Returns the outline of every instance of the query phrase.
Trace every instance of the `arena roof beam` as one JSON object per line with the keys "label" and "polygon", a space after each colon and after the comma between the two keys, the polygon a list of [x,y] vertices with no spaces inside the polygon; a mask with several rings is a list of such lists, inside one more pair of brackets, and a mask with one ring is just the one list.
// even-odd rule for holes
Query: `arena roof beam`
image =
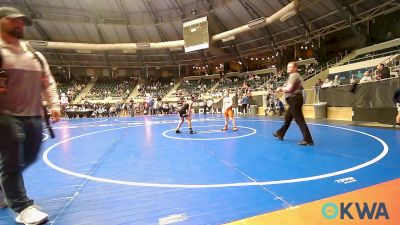
{"label": "arena roof beam", "polygon": [[[123,1],[124,0],[117,0],[117,5],[119,9],[127,20],[126,28],[131,42],[137,42],[137,39],[135,35],[132,31],[130,27],[130,22],[128,12],[126,11],[126,7]],[[145,74],[145,67],[144,58],[140,51],[137,51],[140,61],[140,63],[142,66],[142,74]]]}
{"label": "arena roof beam", "polygon": [[[305,32],[304,37],[305,41],[310,41],[308,40],[313,39],[311,30],[309,26],[310,25],[311,27],[311,23],[308,25],[305,21],[301,14],[299,13],[296,14],[297,22],[302,28],[303,28]],[[289,3],[289,0],[279,0],[279,1],[283,7],[284,6]],[[314,56],[317,54],[314,48],[311,48],[312,51]],[[297,60],[296,58],[295,60]]]}
{"label": "arena roof beam", "polygon": [[[359,20],[355,21],[354,24],[363,23],[376,17],[382,15],[399,10],[400,10],[400,4],[395,4],[396,0],[390,0],[390,1],[378,6],[371,8],[364,12],[358,15]],[[313,37],[317,38],[349,27],[348,23],[344,20],[337,22],[325,27],[320,28],[312,31]],[[288,46],[300,43],[302,42],[302,35],[296,36],[282,40],[276,43],[279,46]],[[256,51],[260,53],[267,52],[264,48],[268,45],[259,46],[259,47],[242,51],[243,55],[247,55],[254,54],[253,51]],[[238,43],[241,45],[246,43]],[[280,32],[283,33],[285,32]]]}
{"label": "arena roof beam", "polygon": [[[145,5],[148,11],[152,16],[155,24],[154,24],[159,35],[162,41],[165,42],[167,41],[167,38],[165,34],[159,26],[159,17],[154,10],[152,5],[150,1],[148,0],[143,0],[143,2]],[[169,49],[168,48],[168,53],[174,65],[177,66],[177,64],[173,54],[171,53]],[[175,72],[177,72],[177,68],[175,67]]]}
{"label": "arena roof beam", "polygon": [[[209,9],[209,14],[211,17],[216,23],[219,28],[223,31],[227,31],[228,29],[225,25],[215,13],[212,13],[213,9],[214,9],[212,4],[211,0],[207,0],[208,5]],[[234,49],[236,56],[237,59],[240,60],[241,56],[235,40],[232,40],[232,45],[230,46]]]}
{"label": "arena roof beam", "polygon": [[[395,11],[400,10],[400,5],[397,0],[390,0],[379,5],[357,14],[357,19],[354,24],[364,23],[378,16],[387,14]],[[313,38],[317,38],[349,27],[350,26],[343,20],[331,24],[327,26],[315,29],[311,31]],[[296,44],[304,42],[303,35],[299,35],[286,38],[276,42],[276,45],[281,48],[285,46],[290,46]],[[254,54],[259,54],[269,52],[271,51],[267,49],[269,44],[254,48],[242,50],[241,53],[242,57],[247,56]],[[181,65],[193,65],[193,63],[200,63],[199,59],[195,59],[187,60],[182,59],[176,61]],[[332,12],[307,22],[308,25],[332,15],[337,13],[338,9]],[[276,35],[281,35],[285,34],[293,29],[297,29],[300,27],[292,27],[289,29],[283,30],[273,34]],[[237,44],[239,47],[248,43],[259,40],[264,39],[264,37],[260,37],[253,40],[245,41]],[[140,65],[132,66],[131,67],[132,63],[128,63],[126,67],[133,68],[140,68]],[[356,5],[363,2],[365,0],[358,0],[350,5]],[[213,56],[209,60],[215,60],[219,57]],[[229,48],[229,46],[225,46],[221,48]],[[78,64],[77,66],[83,67]],[[57,66],[56,64],[51,66]]]}
{"label": "arena roof beam", "polygon": [[[335,0],[337,1],[332,1],[337,9],[338,9],[339,14],[342,18],[346,20],[351,29],[356,36],[358,36],[362,35],[361,30],[360,32],[360,27],[355,26],[353,23],[353,22],[357,17],[348,3],[342,0]],[[348,13],[347,15],[345,12],[346,10]],[[342,9],[345,8],[345,10]]]}
{"label": "arena roof beam", "polygon": [[[44,6],[45,3],[54,1],[56,0],[51,0],[45,1],[33,1],[30,4],[35,6],[35,8],[41,7],[41,11],[42,15],[41,19],[55,21],[59,22],[82,23],[87,23],[93,20],[94,18],[88,15],[90,12],[90,10],[79,8],[80,9],[72,8],[66,8],[52,5],[48,5]],[[136,15],[135,14],[135,18],[129,21],[131,25],[139,26],[154,25],[154,21],[151,19],[149,19],[147,13],[141,13]],[[107,11],[107,17],[102,17],[105,19],[110,19],[109,22],[118,25],[122,25],[126,24],[125,18],[121,17],[121,14],[116,11]],[[181,13],[169,15],[159,24],[167,24],[173,22],[179,22],[183,19]],[[219,0],[214,2],[215,7],[223,6],[230,2],[235,0]],[[175,1],[179,4],[182,9],[182,12],[184,12],[182,6],[185,0],[169,0],[171,1]],[[5,4],[9,4],[9,1],[23,1],[21,0],[1,0],[0,2]],[[207,16],[210,12],[203,10],[200,12],[202,16]],[[63,0],[62,5],[65,5],[65,2],[68,2],[72,0]],[[184,18],[192,17],[186,13]],[[80,0],[74,0],[79,4]],[[98,1],[93,1],[95,5]],[[27,3],[31,2],[28,0]],[[101,3],[103,1],[99,1]]]}
{"label": "arena roof beam", "polygon": [[211,69],[211,65],[207,56],[204,50],[200,50],[197,52],[199,52],[202,62],[204,65],[208,65],[206,67],[207,74],[210,74]]}
{"label": "arena roof beam", "polygon": [[[88,50],[99,51],[120,50],[124,50],[128,49],[132,50],[149,49],[168,49],[180,47],[184,47],[184,40],[177,40],[175,41],[168,41],[153,43],[147,43],[145,46],[140,43],[128,43],[106,44],[97,44],[79,43],[57,42],[46,42],[42,44],[37,44],[38,41],[29,41],[32,45],[44,48],[61,49],[73,49]],[[262,26],[265,26],[285,17],[292,15],[295,11],[298,2],[299,1],[295,0],[271,16],[267,18],[260,21],[261,23],[255,26],[251,26],[248,24],[241,26],[231,30],[216,34],[211,37],[211,42],[219,41],[219,40],[243,33],[253,29],[257,29]],[[311,0],[314,1],[320,1],[318,0]]]}
{"label": "arena roof beam", "polygon": [[[150,43],[150,47],[144,47],[140,46],[135,43],[113,44],[97,44],[77,43],[55,42],[47,42],[42,45],[36,45],[34,40],[32,45],[39,48],[62,49],[89,49],[95,51],[120,50],[125,49],[139,50],[142,49],[168,49],[174,47],[183,47],[183,40],[178,40],[174,41],[155,43]],[[391,0],[380,4],[382,5],[377,6],[357,14],[359,18],[363,20],[364,22],[384,13],[392,12],[399,9],[396,0]],[[286,36],[284,40],[275,40],[277,45],[281,47],[281,43],[285,43],[291,45],[296,42],[297,43],[301,42],[303,36],[294,36],[289,33],[296,29],[300,28],[300,26],[296,26],[274,33],[273,36]],[[334,26],[330,25],[313,30],[311,34],[312,34],[314,38],[345,28],[342,22],[346,22],[344,21],[333,22]],[[339,11],[337,10],[331,12],[307,22],[308,26],[313,23],[324,19],[335,14]],[[212,41],[222,40],[220,39],[231,36],[231,32],[224,32],[220,34],[214,35],[213,34]],[[240,43],[237,43],[238,47],[244,44],[264,39],[264,35],[262,38],[258,38]],[[232,32],[236,32],[234,30],[240,29],[240,32],[248,32],[249,29],[245,29],[246,25],[233,29]],[[351,4],[352,7],[366,1],[364,0],[357,0]],[[242,56],[249,53],[247,49],[240,52]],[[265,23],[269,24],[269,18],[267,18]],[[310,0],[306,3],[311,2],[316,0]],[[86,23],[94,21],[83,21]],[[279,17],[274,14],[274,18]],[[300,6],[299,12],[302,11]],[[68,18],[64,23],[69,21]],[[293,38],[297,38],[294,42]],[[42,16],[41,19],[46,18]],[[291,1],[290,5],[293,5]],[[261,47],[264,47],[269,45],[266,45]]]}
{"label": "arena roof beam", "polygon": [[[261,18],[262,16],[245,0],[239,0],[239,1],[242,6],[253,19]],[[269,40],[270,44],[269,45],[273,53],[277,52],[278,50],[277,45],[276,47],[275,41],[272,36],[270,31],[269,30],[266,26],[264,26],[261,28],[265,31],[267,40]],[[281,62],[282,59],[281,54],[278,54],[278,57]]]}
{"label": "arena roof beam", "polygon": [[174,7],[174,9],[180,14],[182,21],[185,17],[185,14],[182,7],[180,2],[178,1],[180,0],[169,0]]}
{"label": "arena roof beam", "polygon": [[[359,18],[364,20],[365,21],[373,18],[370,17],[375,17],[381,15],[381,13],[375,15],[375,11],[380,12],[383,7],[391,5],[393,6],[397,6],[399,5],[394,5],[393,1],[397,1],[395,0],[391,0],[391,2],[383,4],[383,5],[373,8],[372,8],[365,12],[360,14]],[[336,31],[340,29],[336,29],[338,24],[342,24],[342,23],[346,22],[342,20],[342,21],[335,22],[333,27],[331,23],[330,25],[325,27],[315,29],[309,34],[314,38],[316,38],[324,35],[325,34],[329,34],[321,31],[329,30],[331,28],[335,28],[335,32]],[[331,16],[338,13],[339,9],[329,13],[321,16],[310,21],[306,22],[306,24],[308,27],[314,24],[314,23],[324,19],[329,16]],[[299,26],[294,26],[292,27],[275,33],[272,35],[276,36],[284,34],[293,30],[299,29]],[[242,42],[236,44],[239,46],[264,39],[264,35],[263,37],[250,40]],[[361,3],[365,1],[366,0],[358,0],[351,5],[354,6]],[[299,36],[296,36],[298,43],[302,42],[301,38],[303,35]],[[390,10],[390,11],[394,11],[398,10],[398,6],[397,8],[395,7]],[[283,40],[279,42],[276,44],[280,43],[285,42],[285,40]],[[387,9],[384,13],[388,12]],[[366,16],[364,18],[364,15],[368,15]]]}
{"label": "arena roof beam", "polygon": [[[170,0],[171,4],[173,5],[175,10],[181,15],[182,21],[185,17],[185,14],[181,5],[179,1],[180,0]],[[209,73],[210,71],[211,65],[207,57],[207,56],[203,50],[201,50],[200,49],[199,54],[203,62],[203,64],[208,65],[207,68],[207,72]]]}
{"label": "arena roof beam", "polygon": [[[305,32],[305,39],[309,38],[306,35],[309,34],[311,35],[311,31],[309,27],[306,23],[304,19],[300,13],[297,13],[296,16],[298,24],[304,29],[306,33]],[[286,4],[290,3],[289,0],[279,0],[280,4],[284,7]],[[263,1],[266,3],[266,1],[264,0]]]}
{"label": "arena roof beam", "polygon": [[[100,29],[99,26],[98,20],[100,17],[96,7],[96,4],[93,4],[93,6],[90,11],[92,15],[96,18],[94,21],[94,25],[98,35],[99,35],[100,40],[104,45],[106,42],[106,41],[103,34]],[[110,67],[111,70],[111,72],[113,68],[112,67],[111,61],[110,61],[108,52],[106,51],[104,51],[104,53],[107,65]]]}

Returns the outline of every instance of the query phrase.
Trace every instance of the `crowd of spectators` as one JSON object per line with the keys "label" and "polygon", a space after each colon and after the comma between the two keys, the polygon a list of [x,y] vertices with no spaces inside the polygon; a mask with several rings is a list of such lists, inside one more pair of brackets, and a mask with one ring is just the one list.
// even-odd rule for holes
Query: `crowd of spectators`
{"label": "crowd of spectators", "polygon": [[64,96],[67,97],[68,101],[70,102],[74,100],[77,96],[84,88],[88,82],[88,79],[71,79],[73,80],[66,81],[58,80],[56,81],[60,96]]}
{"label": "crowd of spectators", "polygon": [[223,78],[218,86],[211,95],[217,96],[220,95],[222,96],[223,90],[226,89],[232,91],[237,91],[244,94],[251,95],[251,92],[258,91],[267,91],[267,94],[273,93],[277,86],[282,86],[287,78],[287,74],[284,70],[280,70],[277,74],[258,74],[260,75],[250,73],[245,76],[233,77]]}
{"label": "crowd of spectators", "polygon": [[318,79],[314,86],[314,87],[325,88],[334,87],[342,85],[352,85],[358,83],[362,84],[363,83],[371,82],[398,76],[400,75],[399,72],[394,73],[390,74],[390,70],[389,69],[385,64],[381,63],[376,66],[376,68],[373,67],[369,68],[365,68],[365,71],[363,73],[359,71],[355,72],[350,72],[350,79],[346,79],[345,75],[338,74],[334,74],[334,79],[329,79],[329,76],[324,82],[320,79]]}
{"label": "crowd of spectators", "polygon": [[197,80],[184,80],[175,93],[172,94],[176,96],[179,95],[183,95],[194,94],[198,95],[198,94],[207,92],[216,82],[214,79],[201,79]]}
{"label": "crowd of spectators", "polygon": [[[159,102],[137,102],[131,101],[124,103],[125,102],[109,103],[91,103],[87,101],[83,104],[69,105],[64,108],[67,115],[69,111],[70,112],[81,112],[90,111],[91,113],[88,117],[122,117],[126,116],[147,115],[155,115],[168,114],[175,113],[176,109],[176,104]],[[74,117],[79,117],[79,114],[74,114],[73,113]]]}
{"label": "crowd of spectators", "polygon": [[139,93],[136,98],[143,98],[151,96],[156,96],[161,97],[161,98],[167,94],[169,90],[173,87],[175,83],[175,79],[161,79],[157,80],[151,80],[146,83],[138,88]]}
{"label": "crowd of spectators", "polygon": [[94,100],[115,99],[126,99],[136,84],[136,80],[131,79],[117,78],[102,78],[96,81],[96,82],[90,91],[85,97],[86,100]]}
{"label": "crowd of spectators", "polygon": [[314,75],[315,75],[316,69],[315,70],[315,66],[312,62],[311,64],[305,65],[301,65],[298,67],[298,71],[300,75],[304,78]]}

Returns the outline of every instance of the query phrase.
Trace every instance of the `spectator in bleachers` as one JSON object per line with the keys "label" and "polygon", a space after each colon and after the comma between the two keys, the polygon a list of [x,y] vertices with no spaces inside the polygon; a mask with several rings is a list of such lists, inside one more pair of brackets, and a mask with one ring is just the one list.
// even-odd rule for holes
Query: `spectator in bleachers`
{"label": "spectator in bleachers", "polygon": [[99,78],[99,79],[95,84],[90,91],[85,97],[85,99],[94,100],[102,100],[106,98],[117,99],[125,99],[129,96],[130,92],[130,91],[135,84],[136,81],[132,80],[117,79],[117,78],[113,79],[107,78]]}
{"label": "spectator in bleachers", "polygon": [[319,101],[320,90],[322,87],[322,86],[324,83],[319,77],[316,83],[315,83],[313,87],[314,89],[314,101]]}
{"label": "spectator in bleachers", "polygon": [[159,107],[159,102],[156,97],[155,99],[154,97],[153,109],[153,113],[152,111],[153,115],[158,115],[158,111],[157,110]]}
{"label": "spectator in bleachers", "polygon": [[134,113],[134,107],[132,99],[131,101],[127,102],[126,104],[128,116],[134,117],[132,116],[136,115]]}
{"label": "spectator in bleachers", "polygon": [[341,81],[339,77],[339,75],[335,75],[334,80],[332,82],[332,87],[335,87],[341,85]]}
{"label": "spectator in bleachers", "polygon": [[214,102],[212,98],[208,99],[206,102],[206,107],[207,105],[206,111],[211,113],[215,110],[213,110],[213,106]]}
{"label": "spectator in bleachers", "polygon": [[356,76],[352,74],[351,77],[350,81],[350,85],[352,85],[356,83],[356,80],[353,78]]}
{"label": "spectator in bleachers", "polygon": [[320,87],[322,86],[324,82],[323,82],[319,77],[317,81],[314,85],[315,88]]}
{"label": "spectator in bleachers", "polygon": [[377,74],[379,74],[379,78],[382,79],[390,78],[390,73],[388,67],[387,67],[382,63],[378,65],[377,68]]}
{"label": "spectator in bleachers", "polygon": [[163,114],[170,114],[170,108],[168,103],[164,102],[162,105],[162,110]]}
{"label": "spectator in bleachers", "polygon": [[210,94],[215,97],[222,96],[222,90],[226,89],[231,90],[238,90],[238,89],[242,92],[247,93],[247,96],[251,96],[251,92],[254,91],[270,90],[275,89],[278,85],[282,85],[287,78],[287,73],[283,73],[283,71],[279,71],[276,75],[271,74],[267,74],[264,76],[258,75],[254,76],[253,74],[247,73],[243,74],[239,74],[238,77],[230,78],[225,78],[220,81],[218,87]]}
{"label": "spectator in bleachers", "polygon": [[369,71],[365,71],[363,76],[360,81],[360,83],[372,82],[373,80],[373,79],[370,74]]}
{"label": "spectator in bleachers", "polygon": [[272,112],[274,116],[275,114],[275,104],[272,98],[271,97],[268,101],[267,106],[265,110],[265,115],[267,116]]}
{"label": "spectator in bleachers", "polygon": [[109,116],[112,117],[117,116],[116,111],[115,105],[111,105],[109,111]]}
{"label": "spectator in bleachers", "polygon": [[328,88],[332,86],[332,80],[331,82],[329,78],[328,77],[322,85],[321,88]]}
{"label": "spectator in bleachers", "polygon": [[162,113],[163,103],[160,101],[162,100],[161,97],[157,97],[154,105],[155,111],[155,115],[161,115]]}
{"label": "spectator in bleachers", "polygon": [[154,101],[153,97],[150,97],[148,101],[148,115],[154,115],[154,107],[155,99]]}
{"label": "spectator in bleachers", "polygon": [[122,116],[128,116],[128,105],[125,103],[124,103],[119,107],[121,108]]}
{"label": "spectator in bleachers", "polygon": [[243,94],[243,96],[241,100],[242,107],[240,108],[242,109],[241,112],[243,113],[247,113],[248,110],[249,98],[246,94],[247,93]]}
{"label": "spectator in bleachers", "polygon": [[306,71],[306,75],[309,75],[314,73],[315,72],[314,65],[312,62],[308,67]]}
{"label": "spectator in bleachers", "polygon": [[178,94],[174,94],[173,96],[177,96],[181,95],[179,93],[184,94],[198,94],[207,92],[207,91],[210,87],[214,85],[213,80],[209,79],[202,79],[200,80],[186,80],[178,87]]}
{"label": "spectator in bleachers", "polygon": [[390,31],[388,32],[387,33],[385,39],[385,41],[388,41],[394,39],[394,36],[392,32]]}
{"label": "spectator in bleachers", "polygon": [[123,103],[119,102],[115,105],[117,115],[120,115],[121,111],[122,113],[123,115],[123,110],[124,106]]}
{"label": "spectator in bleachers", "polygon": [[246,80],[244,80],[243,83],[242,88],[243,90],[247,90],[249,87],[249,86]]}
{"label": "spectator in bleachers", "polygon": [[60,104],[62,117],[63,116],[65,115],[65,111],[68,105],[69,105],[69,101],[67,95],[66,97],[65,93],[61,93]]}
{"label": "spectator in bleachers", "polygon": [[83,82],[81,78],[80,79],[63,82],[57,82],[57,86],[59,87],[59,91],[60,93],[64,93],[66,97],[67,97],[69,101],[73,101],[76,97],[81,91],[85,86],[87,82],[83,80]]}
{"label": "spectator in bleachers", "polygon": [[284,105],[282,101],[281,102],[279,98],[276,98],[275,101],[275,111],[278,111],[278,115],[281,116],[284,111]]}

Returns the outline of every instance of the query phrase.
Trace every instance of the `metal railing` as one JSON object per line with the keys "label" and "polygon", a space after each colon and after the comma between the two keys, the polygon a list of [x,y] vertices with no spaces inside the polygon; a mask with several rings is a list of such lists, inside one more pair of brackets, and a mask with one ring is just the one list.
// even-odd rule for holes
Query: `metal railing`
{"label": "metal railing", "polygon": [[400,49],[396,49],[398,50],[388,51],[390,52],[384,52],[376,54],[371,53],[371,55],[367,54],[363,57],[359,58],[356,57],[355,59],[349,60],[351,61],[344,63],[348,65],[349,64],[365,61],[377,58],[385,57],[386,56],[398,54],[400,53]]}
{"label": "metal railing", "polygon": [[335,57],[324,63],[320,64],[316,67],[314,72],[310,74],[309,74],[305,77],[302,79],[305,81],[311,78],[325,70],[331,67],[336,64],[344,58],[342,57]]}

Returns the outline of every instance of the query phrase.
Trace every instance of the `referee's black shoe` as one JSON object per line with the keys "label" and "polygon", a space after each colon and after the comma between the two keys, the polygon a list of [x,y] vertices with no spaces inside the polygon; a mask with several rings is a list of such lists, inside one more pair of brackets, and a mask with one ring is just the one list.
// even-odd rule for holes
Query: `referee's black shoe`
{"label": "referee's black shoe", "polygon": [[273,135],[275,137],[279,139],[279,140],[283,140],[283,137],[276,132],[274,132]]}
{"label": "referee's black shoe", "polygon": [[304,141],[302,141],[297,144],[304,146],[312,146],[315,144],[313,142],[309,142],[302,140]]}

